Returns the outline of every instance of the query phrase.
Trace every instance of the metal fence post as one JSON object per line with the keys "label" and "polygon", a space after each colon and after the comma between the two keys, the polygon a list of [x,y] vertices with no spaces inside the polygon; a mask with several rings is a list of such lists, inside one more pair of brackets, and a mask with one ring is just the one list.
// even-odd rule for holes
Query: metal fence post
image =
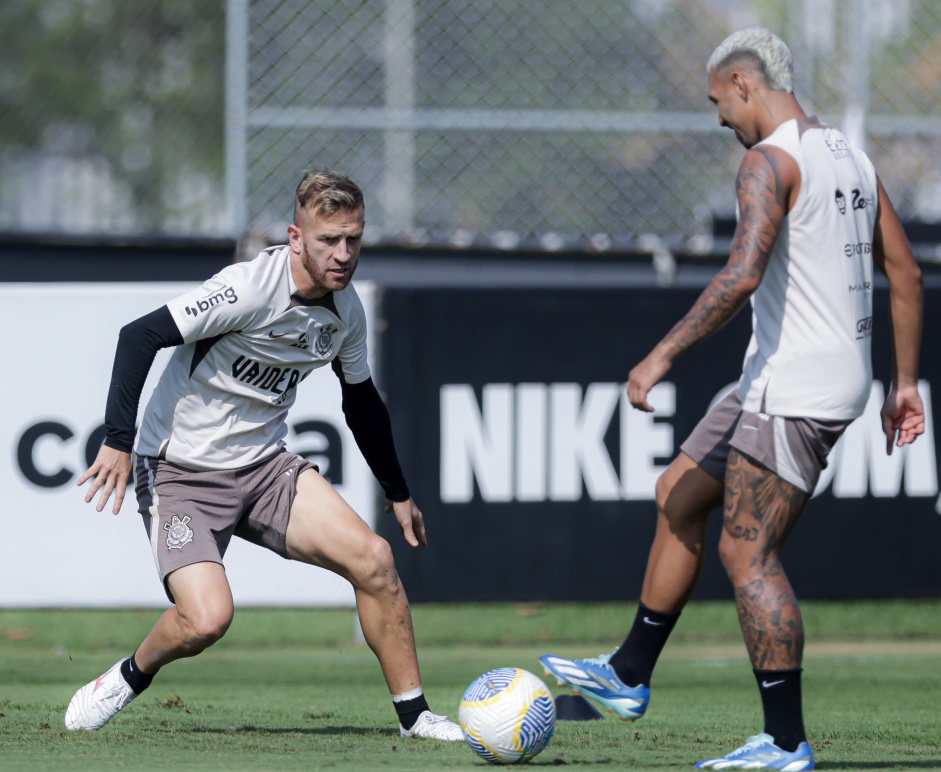
{"label": "metal fence post", "polygon": [[382,229],[387,233],[405,234],[412,229],[414,216],[415,162],[415,139],[411,121],[416,103],[415,84],[415,9],[413,0],[387,0],[385,9],[384,60],[385,112],[392,117],[399,117],[384,133],[384,159],[381,192]]}
{"label": "metal fence post", "polygon": [[249,61],[248,32],[248,0],[227,0],[226,15],[226,27],[227,43],[226,47],[225,154],[225,177],[226,201],[231,234],[239,240],[245,235],[246,228],[247,164],[246,139],[247,113],[247,88]]}

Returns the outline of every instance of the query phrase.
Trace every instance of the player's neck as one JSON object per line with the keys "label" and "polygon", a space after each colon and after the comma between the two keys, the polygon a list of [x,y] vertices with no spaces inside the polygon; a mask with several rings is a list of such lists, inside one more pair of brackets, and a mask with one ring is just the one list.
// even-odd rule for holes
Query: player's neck
{"label": "player's neck", "polygon": [[793,95],[785,92],[763,90],[755,94],[760,105],[759,112],[759,129],[760,139],[764,140],[772,134],[783,124],[791,120],[802,120],[808,117]]}

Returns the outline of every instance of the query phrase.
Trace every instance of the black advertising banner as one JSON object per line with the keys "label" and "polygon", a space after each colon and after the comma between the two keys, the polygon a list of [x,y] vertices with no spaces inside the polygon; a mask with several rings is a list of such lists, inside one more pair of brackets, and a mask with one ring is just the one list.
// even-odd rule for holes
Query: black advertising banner
{"label": "black advertising banner", "polygon": [[[383,293],[380,384],[390,407],[400,459],[416,502],[425,514],[430,547],[416,550],[406,546],[390,517],[379,528],[394,547],[397,566],[411,599],[423,601],[633,599],[639,594],[655,521],[655,481],[715,398],[738,379],[751,324],[747,311],[677,362],[651,394],[652,416],[632,409],[623,391],[628,372],[693,304],[701,289],[641,287],[609,289],[526,289],[389,288]],[[926,290],[926,334],[919,385],[928,407],[927,432],[913,445],[887,458],[878,414],[891,372],[886,289],[876,289],[872,337],[875,378],[867,413],[851,425],[833,453],[816,492],[784,553],[785,567],[799,596],[820,598],[941,596],[939,490],[931,396],[941,385],[941,368],[931,352],[931,330],[941,330],[936,287]],[[695,598],[730,597],[731,589],[715,550],[722,518],[717,511],[711,515],[705,565]]]}

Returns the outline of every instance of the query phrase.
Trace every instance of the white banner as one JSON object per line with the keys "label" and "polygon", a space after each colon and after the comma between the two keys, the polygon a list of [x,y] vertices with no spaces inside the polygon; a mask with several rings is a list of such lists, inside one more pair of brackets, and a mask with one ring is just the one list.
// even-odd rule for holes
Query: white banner
{"label": "white banner", "polygon": [[[0,386],[0,432],[3,454],[0,471],[4,502],[0,517],[0,607],[73,606],[167,606],[168,602],[159,580],[131,485],[119,516],[110,514],[113,501],[100,513],[84,501],[85,490],[76,488],[76,480],[96,454],[102,438],[104,411],[118,332],[124,324],[156,308],[194,285],[173,283],[54,284],[0,284],[0,328],[7,331],[3,354],[10,367]],[[288,449],[306,455],[312,454],[326,476],[342,474],[336,490],[372,526],[375,521],[379,490],[346,425],[341,411],[339,383],[329,367],[318,370],[299,387],[296,403],[289,416]],[[349,582],[327,571],[283,559],[263,549],[234,537],[224,560],[236,605],[353,606],[354,598]],[[366,310],[371,345],[374,341],[374,285],[360,281],[355,285]],[[171,350],[161,351],[145,386],[141,407],[146,403]]]}

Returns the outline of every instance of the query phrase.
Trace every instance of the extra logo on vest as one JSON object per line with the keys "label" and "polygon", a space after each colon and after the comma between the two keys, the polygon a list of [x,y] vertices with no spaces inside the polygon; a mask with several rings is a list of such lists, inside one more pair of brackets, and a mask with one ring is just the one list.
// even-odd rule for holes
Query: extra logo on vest
{"label": "extra logo on vest", "polygon": [[[865,198],[859,188],[854,188],[851,190],[852,198],[852,210],[863,210],[871,203],[870,199]],[[847,207],[847,200],[845,195],[839,187],[835,192],[834,199],[841,215],[846,213]]]}
{"label": "extra logo on vest", "polygon": [[856,337],[857,340],[872,336],[872,328],[873,318],[870,316],[857,320],[856,329],[858,334]]}

